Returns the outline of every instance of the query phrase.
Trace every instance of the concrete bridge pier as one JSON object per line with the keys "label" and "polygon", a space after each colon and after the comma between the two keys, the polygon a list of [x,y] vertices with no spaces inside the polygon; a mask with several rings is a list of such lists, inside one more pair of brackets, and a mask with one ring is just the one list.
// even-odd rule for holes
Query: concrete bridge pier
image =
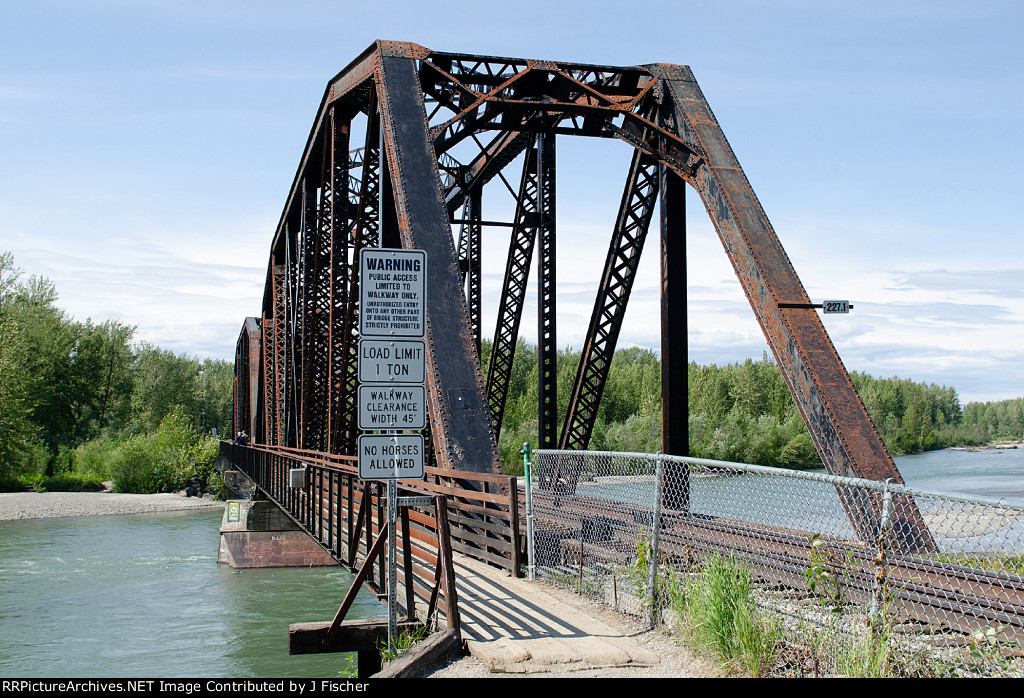
{"label": "concrete bridge pier", "polygon": [[304,531],[274,503],[268,500],[229,500],[225,508],[220,529],[220,541],[218,555],[218,563],[226,564],[233,568],[301,567],[337,565],[336,561],[311,537]]}

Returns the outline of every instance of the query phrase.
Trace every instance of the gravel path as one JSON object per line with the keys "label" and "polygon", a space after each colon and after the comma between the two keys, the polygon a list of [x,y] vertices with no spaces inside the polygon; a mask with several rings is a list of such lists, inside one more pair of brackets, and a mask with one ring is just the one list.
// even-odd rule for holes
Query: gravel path
{"label": "gravel path", "polygon": [[[424,678],[665,678],[717,678],[729,675],[711,661],[690,650],[679,638],[674,637],[662,629],[650,630],[639,628],[632,622],[604,606],[592,605],[591,612],[610,625],[618,626],[646,649],[656,652],[660,658],[659,664],[651,666],[614,666],[585,669],[580,669],[577,664],[553,665],[546,671],[526,673],[494,673],[485,665],[472,656],[464,656],[444,665],[434,667],[423,674]],[[581,603],[571,598],[571,592],[565,592],[567,603]]]}
{"label": "gravel path", "polygon": [[187,497],[176,494],[122,494],[108,492],[34,492],[0,493],[0,521],[26,519],[113,515],[186,510],[211,507],[223,507],[225,503],[206,498]]}

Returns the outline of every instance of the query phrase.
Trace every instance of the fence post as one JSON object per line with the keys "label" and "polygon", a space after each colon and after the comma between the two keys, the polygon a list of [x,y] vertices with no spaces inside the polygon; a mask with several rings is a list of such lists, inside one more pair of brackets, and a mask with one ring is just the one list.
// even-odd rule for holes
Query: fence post
{"label": "fence post", "polygon": [[877,619],[877,615],[881,608],[884,591],[884,581],[886,573],[885,539],[889,530],[892,526],[891,516],[892,512],[892,494],[888,488],[892,478],[888,478],[883,485],[883,502],[878,537],[878,552],[875,562],[876,566],[874,584],[869,613],[869,626],[873,631]]}
{"label": "fence post", "polygon": [[664,468],[663,455],[660,453],[656,455],[655,482],[656,486],[652,520],[652,535],[650,548],[648,590],[648,598],[650,603],[649,620],[649,627],[653,629],[659,623],[660,609],[657,582],[659,558],[659,544],[661,523],[662,501],[664,492],[663,473]]}
{"label": "fence post", "polygon": [[536,577],[536,567],[534,549],[534,524],[532,498],[532,466],[530,446],[529,442],[524,442],[522,452],[524,461],[525,491],[527,530],[527,537],[528,579],[533,581]]}

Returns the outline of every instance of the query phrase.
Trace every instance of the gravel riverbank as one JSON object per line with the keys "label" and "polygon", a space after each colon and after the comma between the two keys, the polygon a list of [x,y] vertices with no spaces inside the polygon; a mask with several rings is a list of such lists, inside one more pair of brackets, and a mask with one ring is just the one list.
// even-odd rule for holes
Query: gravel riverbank
{"label": "gravel riverbank", "polygon": [[0,521],[9,520],[114,515],[189,510],[198,508],[223,507],[225,503],[208,498],[188,497],[172,493],[164,494],[123,494],[106,491],[102,492],[30,492],[0,493]]}

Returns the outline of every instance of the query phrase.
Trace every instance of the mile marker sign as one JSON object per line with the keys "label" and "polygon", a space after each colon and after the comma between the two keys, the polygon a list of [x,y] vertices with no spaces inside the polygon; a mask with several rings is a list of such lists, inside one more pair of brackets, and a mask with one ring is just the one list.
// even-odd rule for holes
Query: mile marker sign
{"label": "mile marker sign", "polygon": [[360,335],[367,337],[424,337],[426,317],[425,307],[427,259],[425,251],[381,248],[363,248],[360,252]]}
{"label": "mile marker sign", "polygon": [[846,300],[824,300],[822,303],[823,312],[827,314],[845,314],[850,312],[853,308],[853,304]]}

